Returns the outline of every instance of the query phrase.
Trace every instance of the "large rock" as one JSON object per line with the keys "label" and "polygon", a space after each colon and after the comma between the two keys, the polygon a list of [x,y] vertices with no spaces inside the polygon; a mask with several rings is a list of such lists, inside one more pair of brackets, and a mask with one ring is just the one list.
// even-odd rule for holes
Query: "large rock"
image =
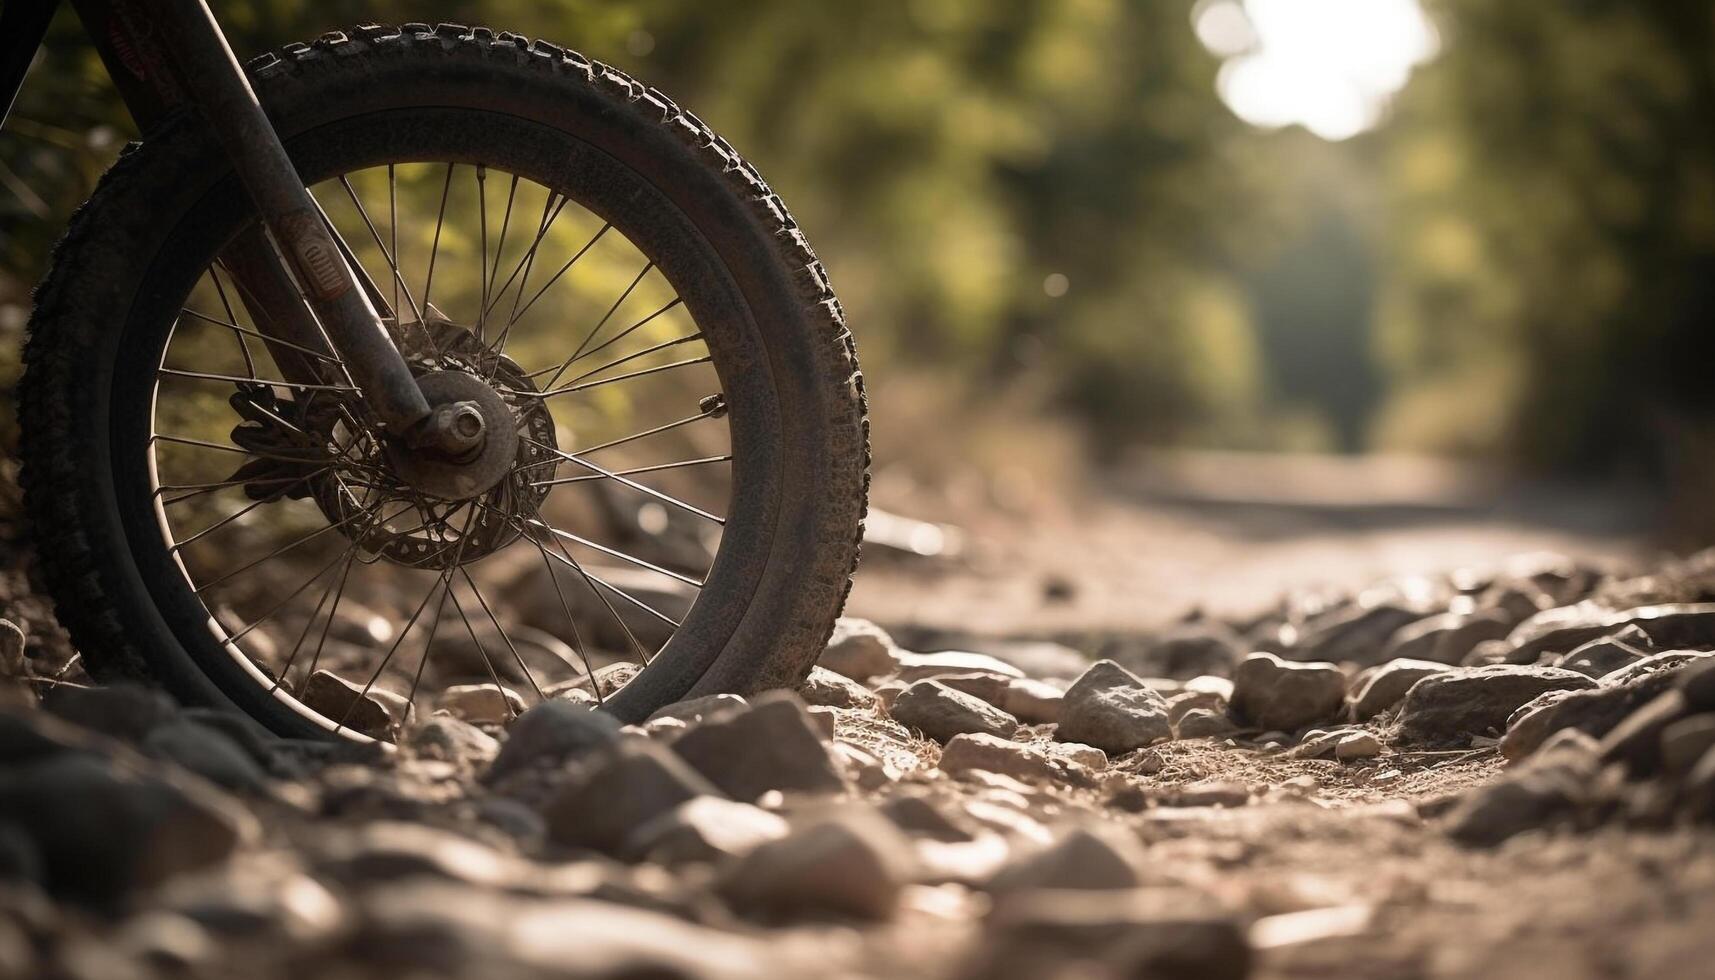
{"label": "large rock", "polygon": [[253,793],[263,791],[267,782],[267,775],[247,751],[223,732],[206,724],[186,719],[181,719],[155,727],[143,740],[142,750],[151,756],[177,765],[225,789]]}
{"label": "large rock", "polygon": [[1141,847],[1136,840],[1118,829],[1098,828],[1074,828],[1050,845],[1016,859],[1001,870],[987,885],[996,894],[1039,889],[1112,890],[1136,888],[1141,882],[1144,859]]}
{"label": "large rock", "polygon": [[8,721],[0,741],[19,745],[21,731],[32,731],[39,749],[32,759],[11,758],[13,764],[0,773],[0,814],[28,837],[47,887],[59,896],[110,908],[136,887],[151,887],[181,873],[204,869],[223,861],[258,836],[256,821],[242,806],[208,784],[124,751],[109,756],[102,745],[47,719],[0,715]]}
{"label": "large rock", "polygon": [[1622,763],[1633,776],[1652,775],[1661,768],[1663,735],[1668,728],[1687,716],[1715,711],[1715,658],[1705,658],[1686,666],[1678,672],[1672,687],[1634,711],[1605,735],[1600,742],[1601,758],[1604,763]]}
{"label": "large rock", "polygon": [[1044,976],[1195,978],[1202,980],[1244,980],[1250,973],[1253,956],[1243,921],[1202,893],[1182,888],[1150,888],[1120,891],[1043,890],[1010,894],[999,901],[985,922],[985,934],[965,975],[1014,980]]}
{"label": "large rock", "polygon": [[462,720],[477,724],[502,724],[524,712],[525,706],[522,696],[511,689],[489,683],[452,685],[441,691],[437,702],[439,707]]}
{"label": "large rock", "polygon": [[1110,754],[1119,754],[1145,747],[1173,737],[1165,699],[1145,684],[1143,680],[1112,661],[1104,660],[1095,663],[1066,691],[1061,704],[1060,719],[1055,737],[1060,740],[1092,745]]}
{"label": "large rock", "polygon": [[[1672,660],[1673,654],[1661,654],[1640,661],[1625,670],[1633,675],[1613,684],[1605,680],[1597,687],[1583,690],[1553,691],[1540,695],[1516,712],[1501,743],[1501,751],[1508,759],[1518,760],[1533,753],[1554,733],[1571,727],[1598,740],[1635,711],[1672,687],[1685,661]],[[1659,669],[1650,670],[1651,665],[1659,665]]]}
{"label": "large rock", "polygon": [[866,920],[883,920],[893,915],[901,889],[912,876],[911,843],[892,823],[870,810],[845,808],[793,829],[786,837],[754,847],[723,876],[717,887],[723,896],[742,912],[773,918],[830,915]]}
{"label": "large rock", "polygon": [[1317,618],[1307,625],[1303,637],[1291,653],[1295,660],[1351,662],[1367,667],[1386,658],[1389,640],[1403,627],[1423,617],[1422,611],[1392,602],[1380,601],[1372,604],[1357,604],[1340,608]]}
{"label": "large rock", "polygon": [[1032,678],[1017,678],[1009,681],[998,706],[1025,724],[1042,724],[1058,722],[1063,701],[1064,692],[1057,686]]}
{"label": "large rock", "polygon": [[1019,725],[1016,718],[979,698],[955,689],[935,680],[922,680],[912,684],[897,696],[889,711],[894,720],[939,742],[946,742],[957,735],[979,733],[1010,737]]}
{"label": "large rock", "polygon": [[618,739],[621,725],[613,716],[587,705],[556,698],[531,707],[512,723],[499,753],[484,779],[492,782],[528,768],[557,766],[607,745]]}
{"label": "large rock", "polygon": [[1482,641],[1506,638],[1516,620],[1498,610],[1475,610],[1443,613],[1409,623],[1399,628],[1392,636],[1384,655],[1387,662],[1407,659],[1453,665],[1459,664]]}
{"label": "large rock", "polygon": [[1235,671],[1232,712],[1242,721],[1267,730],[1293,731],[1314,723],[1337,718],[1343,704],[1346,688],[1345,675],[1332,663],[1294,663],[1267,653],[1255,653],[1246,658]]}
{"label": "large rock", "polygon": [[959,734],[948,741],[941,755],[939,765],[942,770],[957,775],[973,770],[992,772],[1027,781],[1042,781],[1066,778],[1073,771],[1064,759],[1057,757],[1040,747],[1016,742],[987,733]]}
{"label": "large rock", "polygon": [[178,710],[171,698],[161,691],[127,684],[106,687],[80,687],[72,685],[51,686],[41,698],[41,706],[51,714],[78,726],[129,742],[138,743],[154,728],[175,718]]}
{"label": "large rock", "polygon": [[352,730],[376,739],[385,738],[397,718],[397,706],[377,687],[356,684],[331,671],[320,669],[309,676],[299,695],[299,700],[313,711]]}
{"label": "large rock", "polygon": [[486,765],[496,758],[501,746],[497,739],[471,724],[449,715],[434,715],[409,730],[404,744],[420,757],[447,762],[461,762],[473,765]]}
{"label": "large rock", "polygon": [[1022,672],[1011,664],[986,654],[964,651],[942,651],[930,653],[914,653],[903,651],[897,654],[897,676],[907,683],[951,675],[978,672],[1005,677],[1023,677]]}
{"label": "large rock", "polygon": [[1510,663],[1532,663],[1545,653],[1565,653],[1601,636],[1616,632],[1630,624],[1639,627],[1657,648],[1715,646],[1715,603],[1673,603],[1614,610],[1590,599],[1573,605],[1544,610],[1521,623],[1508,637],[1509,651],[1507,658]]}
{"label": "large rock", "polygon": [[668,750],[648,741],[628,738],[596,752],[550,800],[543,813],[549,837],[560,843],[609,851],[619,850],[637,828],[699,796],[720,796],[720,791]]}
{"label": "large rock", "polygon": [[773,691],[755,698],[748,708],[719,714],[692,726],[671,743],[673,751],[731,798],[749,803],[767,791],[822,793],[839,792],[846,787],[840,771],[801,699],[789,692]]}
{"label": "large rock", "polygon": [[671,866],[692,862],[713,863],[746,853],[757,846],[786,836],[789,824],[779,815],[748,804],[712,796],[700,796],[689,800],[635,829],[628,839],[625,850],[629,856]]}
{"label": "large rock", "polygon": [[1450,836],[1463,843],[1478,846],[1494,846],[1521,832],[1548,825],[1571,815],[1589,798],[1597,767],[1597,749],[1593,741],[1582,734],[1555,740],[1554,747],[1491,783],[1471,791],[1449,812],[1445,823]]}
{"label": "large rock", "polygon": [[876,696],[859,682],[821,666],[814,666],[799,689],[799,693],[807,704],[843,708],[864,708],[873,706],[877,700]]}
{"label": "large rock", "polygon": [[1242,639],[1229,627],[1214,620],[1198,620],[1175,625],[1154,637],[1141,651],[1116,654],[1127,668],[1145,675],[1184,679],[1206,674],[1222,676],[1229,674],[1242,655]]}
{"label": "large rock", "polygon": [[832,635],[818,662],[822,667],[857,681],[866,681],[873,677],[889,675],[896,671],[898,649],[889,635],[879,627],[866,620],[843,617],[837,621]]}
{"label": "large rock", "polygon": [[1576,671],[1596,679],[1641,660],[1648,655],[1649,637],[1638,627],[1630,625],[1613,635],[1597,637],[1555,660],[1555,666]]}
{"label": "large rock", "polygon": [[1400,659],[1369,668],[1359,673],[1351,685],[1351,710],[1355,720],[1366,721],[1396,705],[1418,681],[1425,677],[1453,669],[1444,663],[1424,660]]}
{"label": "large rock", "polygon": [[1499,664],[1455,670],[1424,678],[1410,689],[1400,706],[1396,739],[1400,744],[1457,746],[1468,744],[1471,737],[1488,735],[1503,730],[1513,712],[1544,692],[1595,688],[1596,682],[1576,672],[1550,667]]}

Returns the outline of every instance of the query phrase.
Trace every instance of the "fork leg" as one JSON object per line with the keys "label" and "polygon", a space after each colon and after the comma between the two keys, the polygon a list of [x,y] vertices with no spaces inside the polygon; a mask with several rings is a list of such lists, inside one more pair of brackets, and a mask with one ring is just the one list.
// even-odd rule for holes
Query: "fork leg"
{"label": "fork leg", "polygon": [[[164,48],[191,100],[199,107],[232,162],[299,287],[375,416],[395,435],[432,443],[434,433],[422,431],[431,409],[393,341],[332,236],[203,0],[163,0],[156,8]],[[268,317],[257,325],[264,330],[278,318]]]}

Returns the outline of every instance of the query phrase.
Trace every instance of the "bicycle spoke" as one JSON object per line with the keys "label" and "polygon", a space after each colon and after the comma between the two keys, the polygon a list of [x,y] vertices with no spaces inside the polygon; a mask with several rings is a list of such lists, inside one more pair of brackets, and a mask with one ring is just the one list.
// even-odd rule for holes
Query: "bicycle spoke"
{"label": "bicycle spoke", "polygon": [[591,239],[572,256],[522,307],[509,317],[509,326],[521,319],[536,302],[586,253],[593,248],[612,226],[608,223],[604,223]]}
{"label": "bicycle spoke", "polygon": [[236,323],[237,317],[224,289],[221,285],[216,265],[209,268],[209,275],[229,321],[228,325],[234,330],[247,373],[251,377],[255,377],[256,373],[255,363],[248,345],[244,338],[243,332]]}
{"label": "bicycle spoke", "polygon": [[720,455],[613,471],[612,474],[595,473],[579,476],[558,478],[530,483],[534,487],[546,487],[574,483],[587,482],[625,476],[731,461],[733,458],[731,454]]}
{"label": "bicycle spoke", "polygon": [[653,260],[648,260],[640,271],[591,330],[574,350],[572,355],[543,387],[552,388],[569,364],[577,360],[591,342],[601,331],[605,325],[623,304],[654,266]]}
{"label": "bicycle spoke", "polygon": [[[423,319],[423,314],[406,285],[396,257],[397,237],[396,220],[392,225],[391,232],[395,250],[389,250],[346,175],[341,175],[338,179],[344,188],[375,243],[391,270],[393,282],[392,306],[397,311],[401,289],[407,303],[420,323]],[[390,211],[396,211],[393,186],[394,178],[393,165],[388,166]]]}
{"label": "bicycle spoke", "polygon": [[[644,666],[648,665],[649,653],[645,651],[624,619],[600,591],[591,582],[581,566],[560,541],[556,538],[554,542],[574,570],[584,578],[585,584],[607,610],[621,629],[630,645],[642,661]],[[542,517],[538,506],[532,501],[529,507],[536,520],[541,521]],[[592,687],[600,688],[595,682],[592,675]],[[551,565],[548,572],[553,575]]]}
{"label": "bicycle spoke", "polygon": [[[675,297],[665,305],[595,347],[581,353],[576,352],[558,367],[550,385],[567,369],[579,360],[591,356],[612,345],[683,303],[681,298]],[[525,375],[526,378],[532,379],[549,372],[549,368],[543,368]],[[697,339],[702,336],[699,332],[686,339]]]}
{"label": "bicycle spoke", "polygon": [[604,702],[604,697],[596,680],[575,618],[555,573],[546,549],[536,538],[525,536],[535,547],[542,558],[545,570],[554,589],[560,606],[572,633],[574,651],[582,662],[586,676],[590,678],[592,690],[599,704]]}
{"label": "bicycle spoke", "polygon": [[460,571],[482,609],[494,625],[540,700],[546,700],[541,690],[516,647],[476,585],[468,570],[461,567]]}
{"label": "bicycle spoke", "polygon": [[[169,554],[174,554],[198,540],[266,504],[278,501],[279,497],[271,497],[255,501],[211,525],[174,544],[169,550]],[[326,471],[328,467],[323,468],[296,478],[287,486],[293,486],[313,478]]]}
{"label": "bicycle spoke", "polygon": [[311,384],[272,379],[245,377],[207,372],[188,371],[163,367],[158,369],[158,374],[197,380],[231,383],[251,383],[302,390],[345,392],[357,392],[355,387],[345,385]]}
{"label": "bicycle spoke", "polygon": [[575,463],[660,501],[717,524],[725,526],[725,519],[672,496],[632,480],[579,457],[578,454],[568,453],[524,436],[520,436],[527,442],[562,458],[567,461]]}
{"label": "bicycle spoke", "polygon": [[618,366],[670,348],[701,340],[704,336],[699,332],[659,343],[613,360],[585,372],[571,379],[567,385],[572,385]]}
{"label": "bicycle spoke", "polygon": [[[268,344],[276,345],[335,364],[344,364],[338,357],[306,347],[265,335],[257,331],[235,323],[221,320],[188,308],[182,308],[181,315],[188,315],[212,324],[228,328],[241,335],[254,337]],[[254,378],[254,368],[250,367],[251,377]]]}
{"label": "bicycle spoke", "polygon": [[431,305],[430,297],[439,243],[445,216],[446,206],[450,190],[454,165],[448,162],[437,217],[423,293],[423,307],[428,310]]}

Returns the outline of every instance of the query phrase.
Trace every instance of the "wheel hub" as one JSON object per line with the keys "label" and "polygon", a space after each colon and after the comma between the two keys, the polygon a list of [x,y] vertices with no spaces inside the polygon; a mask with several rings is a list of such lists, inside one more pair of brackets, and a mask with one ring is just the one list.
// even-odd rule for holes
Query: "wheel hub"
{"label": "wheel hub", "polygon": [[473,374],[459,370],[441,370],[418,376],[418,384],[437,415],[444,415],[443,430],[460,436],[469,448],[459,457],[435,448],[413,448],[396,439],[387,443],[386,456],[394,473],[406,484],[428,496],[443,500],[466,500],[491,490],[515,465],[519,446],[518,423],[511,408],[492,387]]}

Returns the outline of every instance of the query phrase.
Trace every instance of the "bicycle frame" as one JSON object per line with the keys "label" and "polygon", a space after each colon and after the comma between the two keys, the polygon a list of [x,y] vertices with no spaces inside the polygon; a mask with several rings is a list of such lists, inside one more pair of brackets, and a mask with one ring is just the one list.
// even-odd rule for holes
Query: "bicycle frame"
{"label": "bicycle frame", "polygon": [[[318,367],[289,347],[324,349],[330,342],[370,410],[387,429],[413,446],[455,454],[469,453],[473,437],[454,423],[458,412],[432,411],[383,321],[394,314],[306,189],[204,0],[71,0],[131,116],[145,134],[174,109],[190,104],[203,115],[256,207],[262,222],[240,236],[220,255],[260,333],[283,342],[270,348],[289,381],[322,382]],[[9,0],[0,11],[0,102],[9,112],[33,56],[43,39],[60,0]]]}

